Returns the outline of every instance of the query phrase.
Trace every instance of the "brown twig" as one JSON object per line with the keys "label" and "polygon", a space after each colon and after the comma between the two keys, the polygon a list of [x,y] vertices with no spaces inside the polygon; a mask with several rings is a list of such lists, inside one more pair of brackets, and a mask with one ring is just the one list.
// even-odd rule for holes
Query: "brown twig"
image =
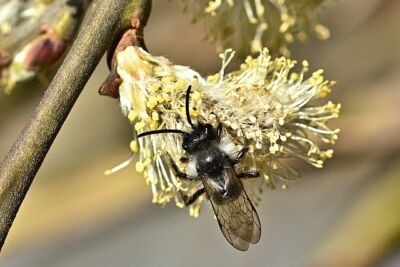
{"label": "brown twig", "polygon": [[116,32],[128,26],[133,17],[138,19],[145,25],[151,9],[151,0],[99,0],[94,2],[94,9],[86,23],[83,27],[66,58],[46,92],[36,110],[11,149],[0,164],[0,249],[1,249],[20,206],[33,180],[57,134],[85,85],[105,51],[108,47]]}

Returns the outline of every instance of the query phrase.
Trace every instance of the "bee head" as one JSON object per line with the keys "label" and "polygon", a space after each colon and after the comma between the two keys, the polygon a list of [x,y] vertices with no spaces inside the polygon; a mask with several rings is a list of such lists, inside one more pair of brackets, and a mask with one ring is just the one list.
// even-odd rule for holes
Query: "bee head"
{"label": "bee head", "polygon": [[183,138],[182,148],[186,151],[190,153],[194,152],[200,147],[207,144],[212,141],[216,139],[217,135],[215,130],[211,124],[199,124],[194,126],[192,131],[191,132],[184,135]]}

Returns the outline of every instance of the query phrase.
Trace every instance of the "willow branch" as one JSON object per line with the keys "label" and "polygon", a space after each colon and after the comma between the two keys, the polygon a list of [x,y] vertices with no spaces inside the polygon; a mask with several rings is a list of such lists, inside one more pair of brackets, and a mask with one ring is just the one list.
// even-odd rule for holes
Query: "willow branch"
{"label": "willow branch", "polygon": [[31,118],[20,134],[16,142],[0,164],[0,249],[1,249],[20,206],[51,145],[77,99],[102,56],[119,30],[128,26],[133,18],[139,19],[144,27],[150,12],[151,0],[98,0],[93,4],[94,8],[78,36],[65,60],[53,80]]}

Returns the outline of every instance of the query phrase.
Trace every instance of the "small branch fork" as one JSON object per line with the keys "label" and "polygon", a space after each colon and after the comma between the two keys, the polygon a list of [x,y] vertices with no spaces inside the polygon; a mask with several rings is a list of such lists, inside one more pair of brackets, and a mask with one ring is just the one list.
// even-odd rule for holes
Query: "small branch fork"
{"label": "small branch fork", "polygon": [[8,233],[23,200],[34,178],[54,140],[81,92],[107,48],[111,45],[110,41],[116,37],[115,33],[126,28],[132,24],[133,18],[140,22],[141,27],[145,27],[151,8],[151,0],[98,0],[93,3],[94,9],[86,23],[82,28],[68,55],[47,90],[31,118],[22,131],[12,148],[0,163],[0,249],[2,248]]}

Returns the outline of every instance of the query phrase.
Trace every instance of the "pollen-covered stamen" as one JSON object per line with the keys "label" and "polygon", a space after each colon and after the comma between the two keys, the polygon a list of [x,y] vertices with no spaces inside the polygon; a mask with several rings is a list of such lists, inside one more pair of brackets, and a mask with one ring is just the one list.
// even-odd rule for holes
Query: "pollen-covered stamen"
{"label": "pollen-covered stamen", "polygon": [[125,168],[130,165],[134,158],[134,154],[132,154],[127,160],[120,164],[110,169],[105,171],[105,175],[110,175],[115,173]]}

